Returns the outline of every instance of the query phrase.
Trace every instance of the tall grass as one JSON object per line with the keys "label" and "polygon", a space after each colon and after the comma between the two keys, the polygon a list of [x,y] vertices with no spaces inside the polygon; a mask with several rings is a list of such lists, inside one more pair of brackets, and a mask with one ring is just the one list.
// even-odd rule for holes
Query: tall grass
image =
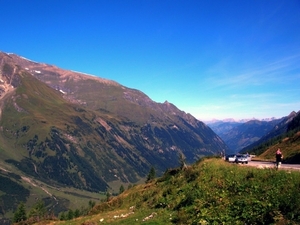
{"label": "tall grass", "polygon": [[[99,222],[99,218],[105,218],[102,224],[132,224],[133,221],[142,221],[148,214],[154,214],[152,219],[142,224],[300,224],[300,172],[284,171],[272,169],[260,169],[246,166],[229,164],[219,159],[206,159],[189,167],[184,170],[178,169],[169,170],[161,177],[149,183],[135,186],[108,202],[95,206],[91,212],[91,216],[79,219],[73,222],[73,224],[81,224],[83,220],[93,224]],[[134,207],[134,214],[125,218],[113,219],[113,215],[122,212],[128,212],[129,207]]]}

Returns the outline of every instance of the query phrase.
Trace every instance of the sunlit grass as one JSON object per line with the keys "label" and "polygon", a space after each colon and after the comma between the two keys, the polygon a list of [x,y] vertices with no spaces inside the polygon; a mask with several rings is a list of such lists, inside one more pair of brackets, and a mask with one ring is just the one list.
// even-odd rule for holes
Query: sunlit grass
{"label": "sunlit grass", "polygon": [[[142,223],[145,224],[240,224],[274,224],[280,221],[289,221],[290,224],[298,224],[300,221],[300,195],[299,191],[300,183],[300,173],[292,171],[280,171],[273,169],[263,169],[227,163],[220,159],[205,159],[183,170],[175,169],[167,171],[165,175],[146,184],[137,185],[118,196],[113,198],[108,202],[104,202],[94,207],[91,211],[89,216],[79,218],[69,221],[56,221],[55,224],[127,224],[138,223],[153,215],[149,220]],[[123,217],[119,215],[128,215]]]}

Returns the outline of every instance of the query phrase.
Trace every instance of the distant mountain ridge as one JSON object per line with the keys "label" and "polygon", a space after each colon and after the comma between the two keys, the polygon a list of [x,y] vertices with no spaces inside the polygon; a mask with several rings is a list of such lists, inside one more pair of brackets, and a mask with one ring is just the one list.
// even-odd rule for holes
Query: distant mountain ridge
{"label": "distant mountain ridge", "polygon": [[[1,160],[4,165],[12,165],[22,172],[41,180],[58,184],[68,185],[94,191],[107,191],[111,182],[117,181],[127,183],[134,183],[146,176],[152,165],[160,174],[168,168],[178,165],[178,154],[183,153],[188,163],[192,163],[201,156],[218,154],[227,150],[227,146],[207,125],[182,111],[169,102],[157,103],[140,91],[123,86],[113,81],[63,69],[44,63],[38,63],[17,55],[0,52],[0,104],[1,108],[0,135]],[[14,153],[10,154],[10,149],[14,149]]]}
{"label": "distant mountain ridge", "polygon": [[[215,121],[209,125],[225,142],[228,145],[229,149],[226,154],[230,154],[251,152],[252,154],[259,155],[262,157],[273,155],[273,153],[267,153],[270,151],[275,151],[273,145],[278,145],[278,142],[282,142],[283,138],[286,142],[288,139],[291,143],[290,145],[296,146],[288,150],[288,153],[284,152],[287,156],[289,162],[300,162],[296,157],[297,153],[297,141],[292,141],[298,139],[297,133],[294,133],[300,130],[300,115],[299,117],[300,111],[297,112],[293,111],[287,116],[277,119],[273,117],[269,119],[257,120],[251,120],[244,123],[236,122],[225,122],[228,120],[222,121]],[[295,134],[296,134],[295,138],[285,138]],[[287,147],[283,144],[282,144],[283,148]],[[268,150],[266,149],[271,148]]]}
{"label": "distant mountain ridge", "polygon": [[255,118],[241,119],[228,118],[224,119],[215,119],[206,121],[202,121],[209,125],[214,124],[213,126],[215,126],[222,123],[245,123],[252,120],[265,121],[272,121],[278,119],[275,117],[272,117],[268,118],[259,119]]}
{"label": "distant mountain ridge", "polygon": [[[296,133],[300,128],[300,123],[296,121],[300,121],[300,111],[297,112],[293,111],[288,116],[284,117],[267,133],[260,138],[260,139],[253,143],[247,146],[242,149],[242,152],[244,152],[252,150],[256,148],[260,148],[260,144],[266,143],[275,138],[283,135],[287,135],[288,132],[296,130]],[[258,150],[254,153],[258,154],[262,154],[264,152]]]}
{"label": "distant mountain ridge", "polygon": [[283,120],[283,118],[279,119],[261,120],[250,120],[244,123],[238,122],[223,122],[219,121],[208,125],[222,138],[229,148],[228,154],[240,152],[243,149],[259,140],[261,138],[273,129],[279,122]]}

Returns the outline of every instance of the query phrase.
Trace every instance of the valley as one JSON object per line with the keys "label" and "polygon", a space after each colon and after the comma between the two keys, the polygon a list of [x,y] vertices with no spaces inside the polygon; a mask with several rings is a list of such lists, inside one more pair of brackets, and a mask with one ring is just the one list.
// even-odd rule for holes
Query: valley
{"label": "valley", "polygon": [[[48,205],[48,210],[52,210],[54,214],[60,213],[62,209],[66,209],[70,207],[75,208],[79,204],[83,205],[87,205],[89,200],[99,201],[105,196],[104,193],[95,193],[77,189],[69,187],[57,186],[52,186],[46,183],[40,181],[32,177],[22,175],[18,175],[14,173],[3,168],[1,168],[0,173],[0,179],[8,181],[13,185],[20,186],[25,192],[30,193],[29,199],[27,199],[31,204],[40,199],[44,199],[52,203]],[[8,188],[14,189],[13,186],[8,186]]]}

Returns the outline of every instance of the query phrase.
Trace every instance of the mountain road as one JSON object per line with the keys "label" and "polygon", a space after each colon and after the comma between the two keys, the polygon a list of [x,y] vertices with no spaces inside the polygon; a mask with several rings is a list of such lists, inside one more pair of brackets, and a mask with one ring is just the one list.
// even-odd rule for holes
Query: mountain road
{"label": "mountain road", "polygon": [[[247,165],[249,166],[253,166],[259,168],[274,168],[275,166],[275,160],[274,162],[258,161],[249,161]],[[286,164],[282,163],[280,167],[280,169],[285,169],[298,170],[300,173],[300,164]]]}

